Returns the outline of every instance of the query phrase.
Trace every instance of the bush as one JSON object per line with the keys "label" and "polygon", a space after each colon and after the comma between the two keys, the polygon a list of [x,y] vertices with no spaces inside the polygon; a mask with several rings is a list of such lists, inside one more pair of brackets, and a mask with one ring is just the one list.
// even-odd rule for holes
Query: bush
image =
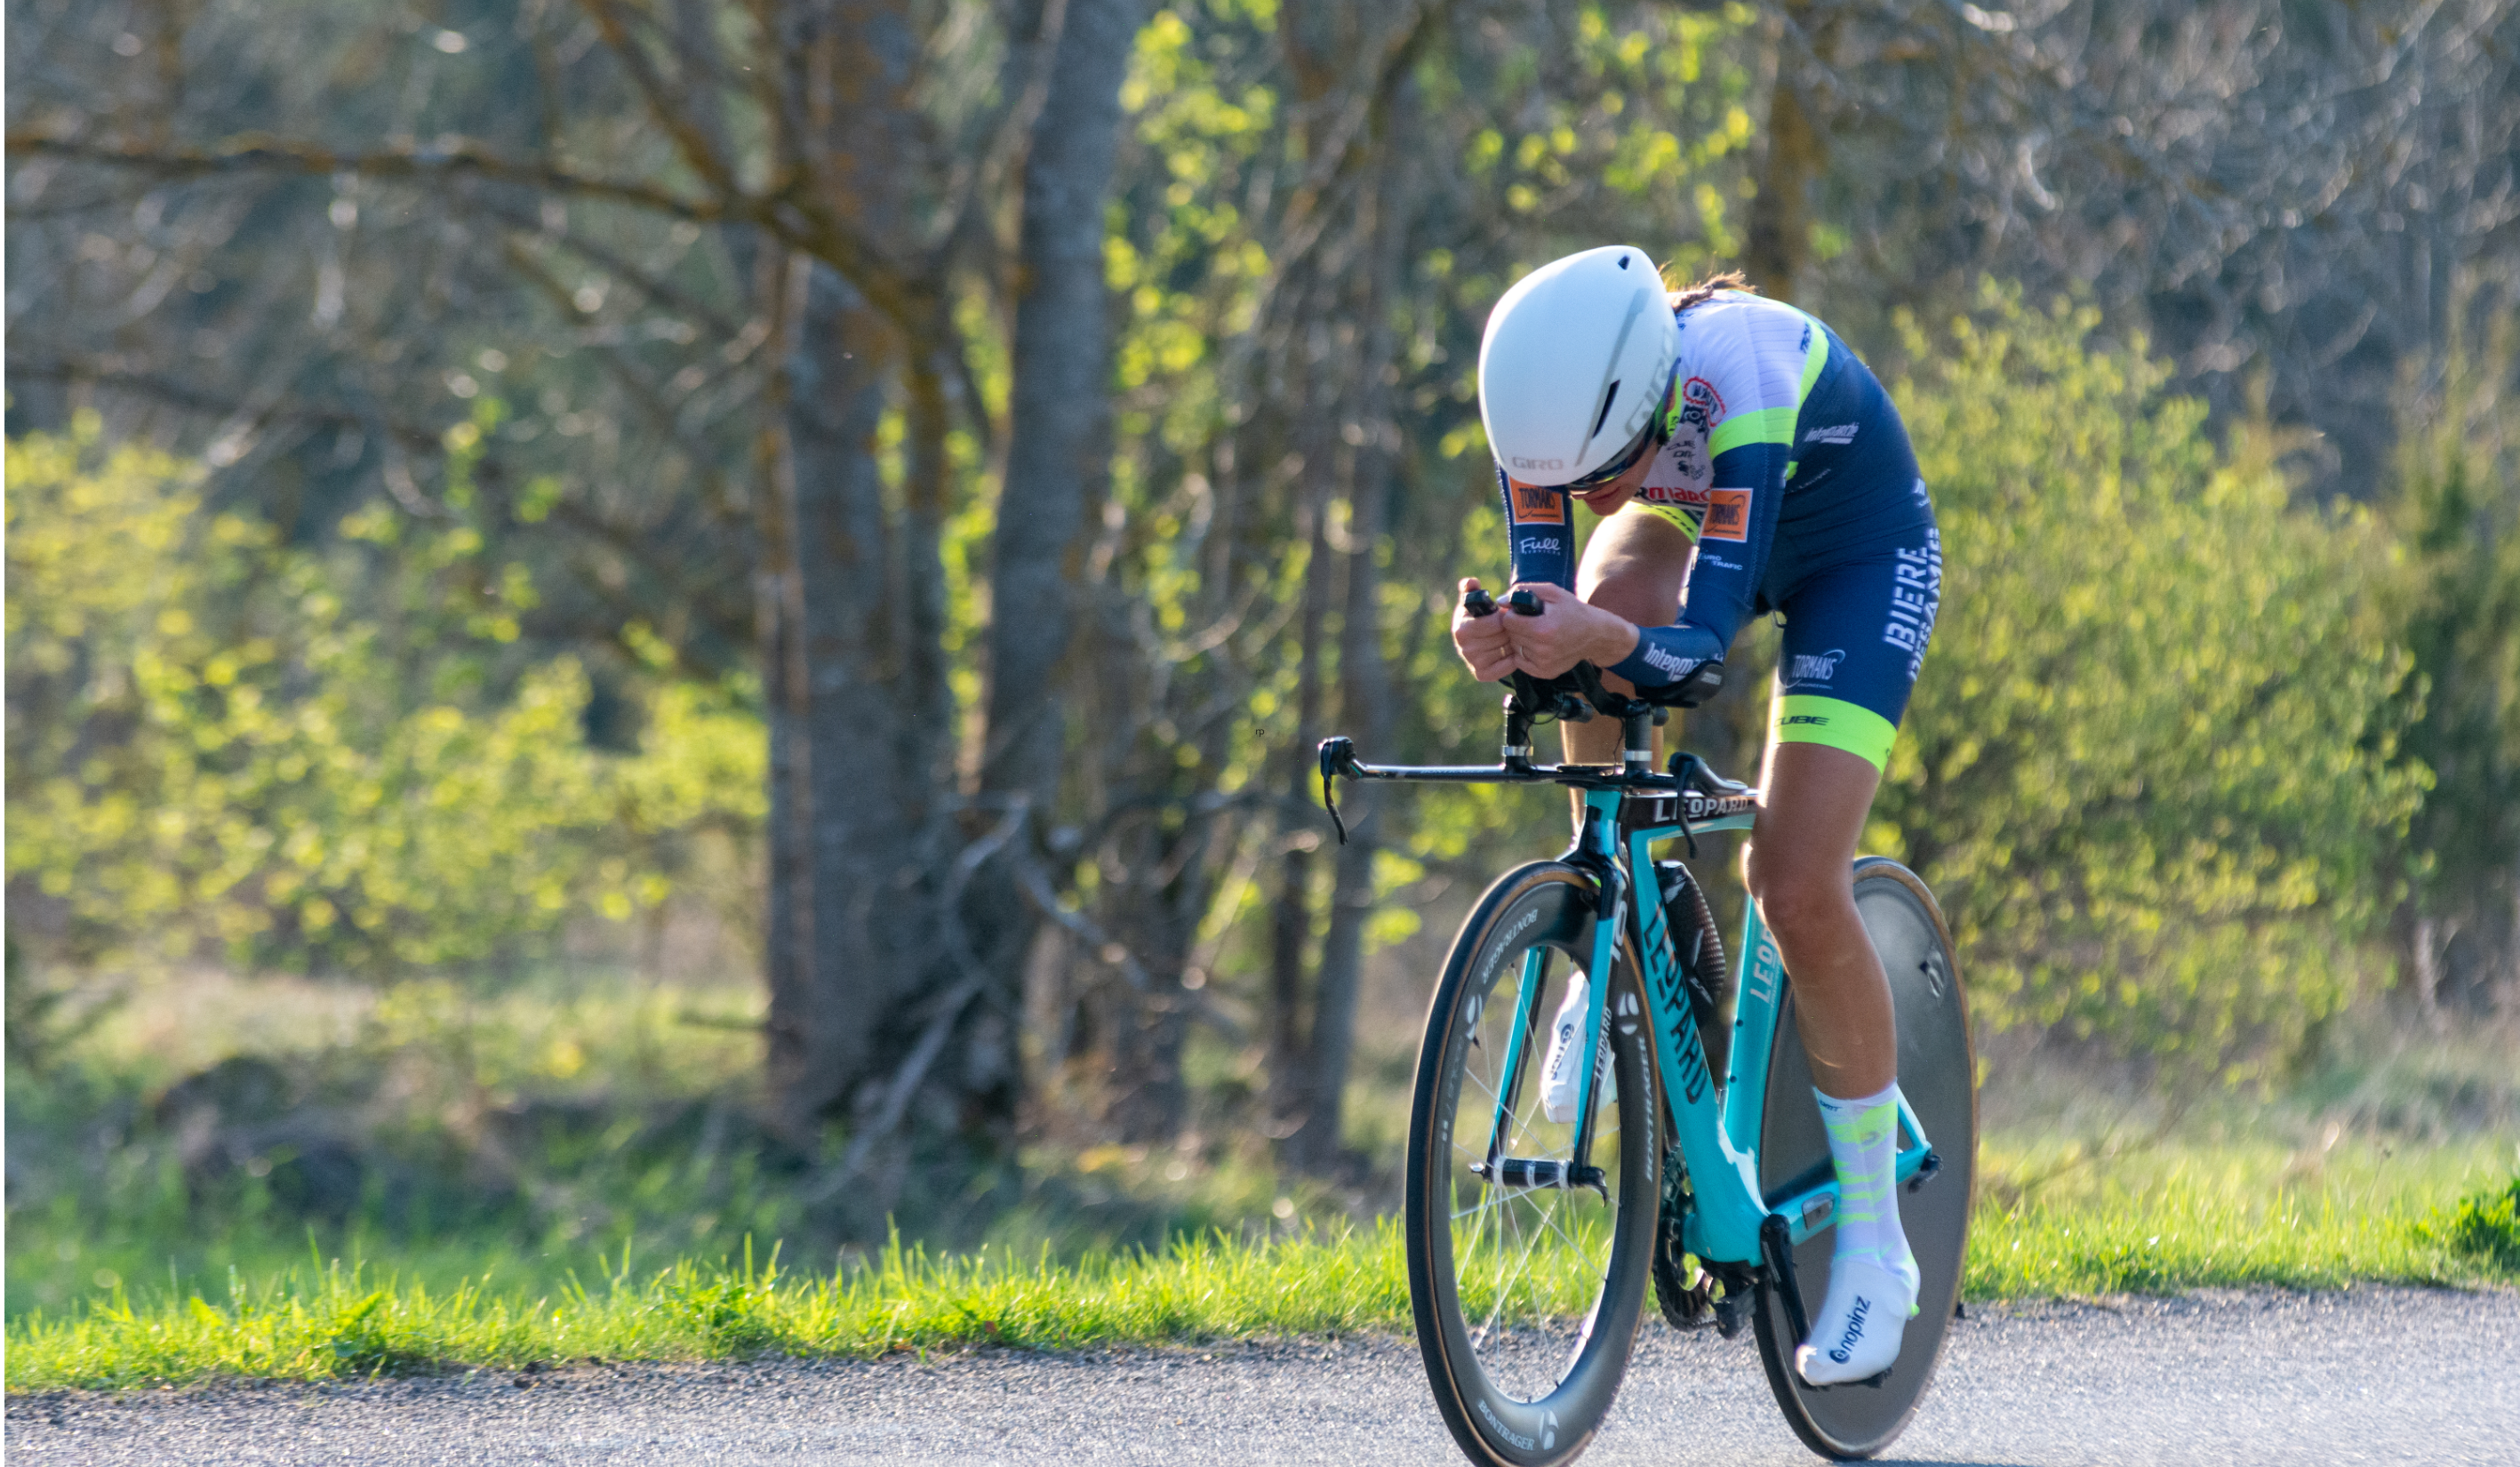
{"label": "bush", "polygon": [[2061,305],[2044,315],[1989,286],[1976,312],[1936,334],[1903,321],[1914,375],[1896,389],[1937,501],[1947,559],[1942,618],[1880,803],[1876,844],[1894,844],[1936,886],[1954,922],[1981,1025],[2055,1027],[2191,1076],[2237,1073],[2289,1052],[2376,973],[2364,943],[2395,898],[2384,858],[2420,802],[2428,771],[2398,756],[2409,662],[2378,603],[2389,570],[2390,541],[2365,512],[2295,508],[2263,435],[2243,429],[2224,451],[2207,436],[2203,403],[2165,395],[2166,364],[2092,341],[2097,312]]}
{"label": "bush", "polygon": [[2484,1191],[2464,1200],[2453,1209],[2438,1233],[2453,1252],[2510,1274],[2520,1274],[2520,1175],[2515,1175],[2503,1189]]}
{"label": "bush", "polygon": [[[460,522],[423,538],[371,516],[328,559],[281,544],[265,526],[204,509],[189,466],[140,446],[105,447],[91,419],[66,437],[28,436],[7,445],[9,783],[7,862],[12,936],[39,939],[45,954],[80,966],[150,951],[166,957],[220,950],[239,962],[370,969],[511,959],[580,912],[619,918],[663,900],[690,837],[710,828],[745,835],[760,818],[766,752],[758,720],[728,691],[670,684],[657,691],[642,749],[626,756],[591,748],[583,729],[590,678],[574,657],[534,659],[518,640],[518,619],[535,601],[522,568],[482,564],[480,535]],[[363,558],[357,537],[403,540],[392,557]]]}

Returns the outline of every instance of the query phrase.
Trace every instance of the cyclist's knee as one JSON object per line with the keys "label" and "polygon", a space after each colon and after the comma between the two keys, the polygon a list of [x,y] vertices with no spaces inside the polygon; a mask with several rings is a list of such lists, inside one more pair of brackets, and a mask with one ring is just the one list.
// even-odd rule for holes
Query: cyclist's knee
{"label": "cyclist's knee", "polygon": [[1745,885],[1758,906],[1762,919],[1772,931],[1792,934],[1825,924],[1853,905],[1849,870],[1836,862],[1802,859],[1792,853],[1767,850],[1755,844],[1744,854]]}

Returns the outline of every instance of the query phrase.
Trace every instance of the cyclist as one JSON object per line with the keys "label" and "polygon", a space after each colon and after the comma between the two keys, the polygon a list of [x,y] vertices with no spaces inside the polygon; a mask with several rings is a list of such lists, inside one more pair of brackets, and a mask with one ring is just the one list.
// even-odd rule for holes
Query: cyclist
{"label": "cyclist", "polygon": [[[1851,863],[1940,601],[1941,550],[1932,507],[1902,422],[1879,382],[1821,321],[1752,293],[1732,274],[1670,293],[1642,250],[1608,246],[1556,259],[1516,282],[1491,313],[1480,352],[1479,402],[1505,498],[1514,584],[1544,603],[1539,617],[1454,615],[1456,649],[1477,678],[1552,677],[1591,661],[1614,691],[1664,700],[1722,659],[1747,617],[1781,613],[1783,636],[1763,777],[1764,802],[1744,856],[1745,882],[1788,968],[1841,1192],[1828,1292],[1795,1363],[1814,1386],[1864,1379],[1889,1367],[1915,1304],[1919,1279],[1895,1206],[1896,1045],[1891,991],[1852,901]],[[1568,762],[1617,762],[1619,724],[1602,718],[1563,728]],[[1603,518],[1577,566],[1571,498]]]}

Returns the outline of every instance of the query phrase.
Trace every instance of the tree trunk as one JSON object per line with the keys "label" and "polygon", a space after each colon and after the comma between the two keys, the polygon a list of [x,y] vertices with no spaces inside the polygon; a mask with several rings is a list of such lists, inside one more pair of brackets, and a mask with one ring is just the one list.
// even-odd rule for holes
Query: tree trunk
{"label": "tree trunk", "polygon": [[1284,768],[1284,803],[1279,815],[1281,846],[1279,884],[1272,919],[1269,1133],[1288,1139],[1304,1125],[1312,1105],[1309,1072],[1310,1026],[1306,1012],[1304,971],[1312,920],[1311,866],[1320,834],[1309,818],[1314,747],[1322,736],[1323,632],[1329,593],[1331,567],[1327,537],[1328,496],[1316,490],[1298,521],[1308,528],[1309,549],[1295,652],[1298,659],[1297,718]]}
{"label": "tree trunk", "polygon": [[792,384],[785,423],[794,548],[793,584],[783,594],[782,658],[774,666],[778,779],[772,887],[789,908],[772,913],[770,1067],[782,1123],[801,1137],[845,1104],[870,1068],[878,1025],[904,982],[902,913],[902,845],[917,831],[928,794],[901,760],[908,723],[898,641],[908,619],[885,595],[892,545],[874,445],[895,339],[889,326],[835,271],[805,263],[788,373]]}
{"label": "tree trunk", "polygon": [[[1380,829],[1371,820],[1376,801],[1371,796],[1356,801],[1349,815],[1351,835],[1335,857],[1327,930],[1322,942],[1303,1067],[1306,1101],[1303,1123],[1288,1146],[1290,1161],[1313,1172],[1331,1170],[1340,1160],[1344,1087],[1350,1066],[1363,958],[1363,939],[1374,905],[1372,867]],[[1379,608],[1381,581],[1375,560],[1375,540],[1385,513],[1389,480],[1376,451],[1359,450],[1361,486],[1351,499],[1350,543],[1343,554],[1347,579],[1340,652],[1340,729],[1367,750],[1386,747],[1392,734],[1390,683],[1382,647]]]}
{"label": "tree trunk", "polygon": [[1067,729],[1059,693],[1083,593],[1083,531],[1105,489],[1109,456],[1109,303],[1104,271],[1104,215],[1120,120],[1118,94],[1141,12],[1141,0],[1068,0],[1047,8],[1058,27],[1044,100],[1025,160],[1020,245],[1012,284],[1015,300],[1009,446],[992,555],[986,738],[977,784],[992,810],[1025,803],[1034,820],[1008,854],[979,873],[965,908],[980,963],[1005,975],[1010,996],[1040,921],[1015,883],[1012,861],[1026,857],[1056,803]]}
{"label": "tree trunk", "polygon": [[[1339,652],[1339,729],[1369,751],[1387,747],[1394,733],[1391,679],[1382,641],[1379,547],[1388,518],[1391,479],[1388,374],[1395,347],[1385,306],[1398,290],[1407,213],[1396,170],[1378,166],[1368,177],[1360,235],[1368,270],[1361,271],[1348,318],[1362,327],[1343,358],[1355,364],[1344,380],[1339,480],[1346,486],[1347,534],[1339,549],[1345,583]],[[1366,933],[1374,906],[1373,863],[1381,827],[1372,819],[1378,802],[1370,796],[1355,804],[1350,838],[1335,856],[1328,921],[1318,965],[1304,1071],[1307,1101],[1304,1123],[1288,1145],[1290,1161],[1309,1172],[1332,1171],[1342,1161],[1343,1091],[1351,1066]],[[1390,140],[1376,136],[1374,146],[1387,150]]]}
{"label": "tree trunk", "polygon": [[1808,254],[1810,232],[1810,192],[1826,161],[1826,138],[1806,105],[1799,46],[1789,30],[1808,35],[1814,17],[1814,5],[1805,0],[1783,6],[1781,17],[1776,22],[1775,62],[1765,164],[1753,204],[1743,267],[1752,284],[1772,299],[1793,300]]}
{"label": "tree trunk", "polygon": [[[831,1119],[897,1123],[904,1094],[919,1081],[901,1067],[933,1016],[918,1006],[940,973],[931,918],[949,726],[941,646],[942,409],[932,371],[910,355],[902,324],[828,264],[794,258],[786,269],[785,396],[779,417],[779,539],[766,700],[773,710],[769,1074],[778,1123],[805,1146]],[[869,240],[902,239],[918,134],[912,88],[919,33],[897,0],[793,14],[788,58],[802,93],[822,99],[793,143],[834,213]],[[877,453],[877,432],[898,385],[908,426],[907,482],[888,496]],[[932,1069],[940,1080],[964,1076],[963,1066]]]}

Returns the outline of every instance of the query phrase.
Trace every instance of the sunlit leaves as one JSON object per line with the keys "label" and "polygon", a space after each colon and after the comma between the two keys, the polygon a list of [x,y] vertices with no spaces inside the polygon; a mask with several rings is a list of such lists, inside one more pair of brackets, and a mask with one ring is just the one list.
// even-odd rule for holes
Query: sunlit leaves
{"label": "sunlit leaves", "polygon": [[1896,389],[1937,501],[1947,555],[1943,613],[1880,806],[1954,916],[1983,1023],[2052,1026],[2201,1075],[2281,1056],[2378,974],[2363,944],[2393,898],[2382,856],[2421,800],[2425,771],[2395,760],[2408,662],[2374,604],[2387,562],[2384,538],[2366,514],[2296,509],[2262,438],[2243,428],[2228,451],[2213,446],[2200,403],[2163,395],[2168,369],[2141,352],[2095,344],[2096,313],[2065,306],[2042,313],[1990,287],[1972,315],[1932,331],[1908,323],[1915,378]]}
{"label": "sunlit leaves", "polygon": [[[10,878],[29,880],[55,906],[20,931],[50,931],[72,961],[222,951],[241,960],[378,969],[513,958],[580,912],[621,917],[664,899],[683,840],[708,829],[743,834],[760,819],[765,758],[757,719],[720,691],[676,684],[654,698],[641,753],[605,754],[588,743],[589,675],[574,658],[511,664],[518,620],[537,596],[520,565],[481,565],[481,537],[464,525],[385,534],[390,517],[363,517],[335,563],[282,547],[269,531],[202,509],[186,467],[139,448],[105,449],[85,425],[71,439],[31,436],[9,442]],[[357,546],[392,543],[401,557],[381,574],[359,562]]]}

